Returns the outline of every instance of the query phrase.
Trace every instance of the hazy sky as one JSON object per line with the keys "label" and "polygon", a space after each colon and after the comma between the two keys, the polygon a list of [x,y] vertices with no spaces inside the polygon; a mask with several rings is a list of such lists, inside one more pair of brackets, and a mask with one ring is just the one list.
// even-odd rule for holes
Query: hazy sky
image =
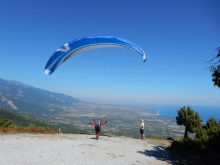
{"label": "hazy sky", "polygon": [[[123,103],[149,105],[154,104],[203,105],[220,105],[220,90],[213,85],[211,74],[208,69],[208,64],[203,61],[211,59],[217,53],[215,49],[220,46],[220,0],[214,0],[94,0],[17,0],[0,0],[0,43],[1,47],[0,56],[0,79],[15,80],[38,88],[70,95],[80,99],[110,103]],[[117,36],[134,42],[144,50],[147,56],[147,60],[144,64],[140,55],[133,51],[119,48],[93,50],[85,52],[71,58],[62,65],[50,76],[44,74],[44,68],[47,61],[57,48],[70,41],[83,36],[94,36],[97,35],[108,35]]]}

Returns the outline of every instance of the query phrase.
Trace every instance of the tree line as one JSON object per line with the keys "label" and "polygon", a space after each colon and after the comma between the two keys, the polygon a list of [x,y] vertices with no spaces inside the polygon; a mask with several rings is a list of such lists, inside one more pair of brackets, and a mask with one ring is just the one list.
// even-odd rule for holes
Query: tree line
{"label": "tree line", "polygon": [[[179,141],[183,141],[187,144],[190,142],[191,145],[188,147],[192,147],[194,145],[199,149],[200,147],[200,149],[204,148],[219,152],[220,154],[220,121],[219,121],[213,117],[209,118],[207,122],[204,125],[203,121],[198,112],[194,111],[190,106],[186,107],[184,106],[177,111],[176,124],[185,126],[184,138]],[[191,140],[188,136],[188,132],[193,133],[195,133],[195,138]],[[173,144],[176,145],[176,143]]]}

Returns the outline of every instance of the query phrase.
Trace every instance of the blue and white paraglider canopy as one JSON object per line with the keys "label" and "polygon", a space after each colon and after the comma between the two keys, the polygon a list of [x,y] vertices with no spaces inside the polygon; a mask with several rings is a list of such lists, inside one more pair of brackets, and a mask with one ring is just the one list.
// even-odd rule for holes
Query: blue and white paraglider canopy
{"label": "blue and white paraglider canopy", "polygon": [[143,50],[137,45],[127,40],[120,38],[112,36],[94,36],[90,37],[85,37],[77,39],[76,39],[65,44],[56,50],[49,59],[45,67],[45,74],[50,75],[64,62],[71,57],[81,52],[87,51],[88,50],[100,48],[115,47],[125,48],[130,49],[137,52],[137,53],[141,55],[144,62],[146,61],[146,56]]}

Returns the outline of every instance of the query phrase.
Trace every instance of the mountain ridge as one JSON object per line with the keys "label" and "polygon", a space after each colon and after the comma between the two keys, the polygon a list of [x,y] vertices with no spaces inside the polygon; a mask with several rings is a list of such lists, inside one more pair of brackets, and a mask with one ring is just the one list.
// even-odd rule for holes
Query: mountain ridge
{"label": "mountain ridge", "polygon": [[[49,113],[53,111],[53,112],[60,111],[58,107],[62,106],[71,106],[75,103],[79,103],[83,101],[76,98],[60,93],[51,92],[46,90],[30,86],[17,81],[11,80],[5,80],[0,78],[0,106],[2,107],[20,111],[26,111],[26,112],[30,111],[33,113]],[[49,110],[51,106],[56,107],[58,108],[54,110],[49,111]]]}

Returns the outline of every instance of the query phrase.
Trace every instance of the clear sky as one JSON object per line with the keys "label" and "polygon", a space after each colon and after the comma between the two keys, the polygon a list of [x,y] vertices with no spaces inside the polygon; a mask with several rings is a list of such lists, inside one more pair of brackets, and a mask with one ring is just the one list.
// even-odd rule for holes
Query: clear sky
{"label": "clear sky", "polygon": [[[220,105],[220,89],[214,87],[210,73],[208,69],[209,65],[203,61],[211,59],[217,53],[215,49],[220,46],[220,0],[214,0],[101,0],[24,0],[0,0],[0,79],[15,80],[38,88],[70,95],[88,101],[100,101],[104,103],[123,103],[147,105],[154,104],[183,105]],[[118,48],[93,50],[82,53],[70,59],[64,63],[50,76],[44,74],[44,68],[47,61],[57,48],[74,39],[85,36],[94,36],[97,35],[108,35],[117,36],[134,42],[144,50],[147,56],[147,62],[143,62],[141,56],[130,50]]]}

